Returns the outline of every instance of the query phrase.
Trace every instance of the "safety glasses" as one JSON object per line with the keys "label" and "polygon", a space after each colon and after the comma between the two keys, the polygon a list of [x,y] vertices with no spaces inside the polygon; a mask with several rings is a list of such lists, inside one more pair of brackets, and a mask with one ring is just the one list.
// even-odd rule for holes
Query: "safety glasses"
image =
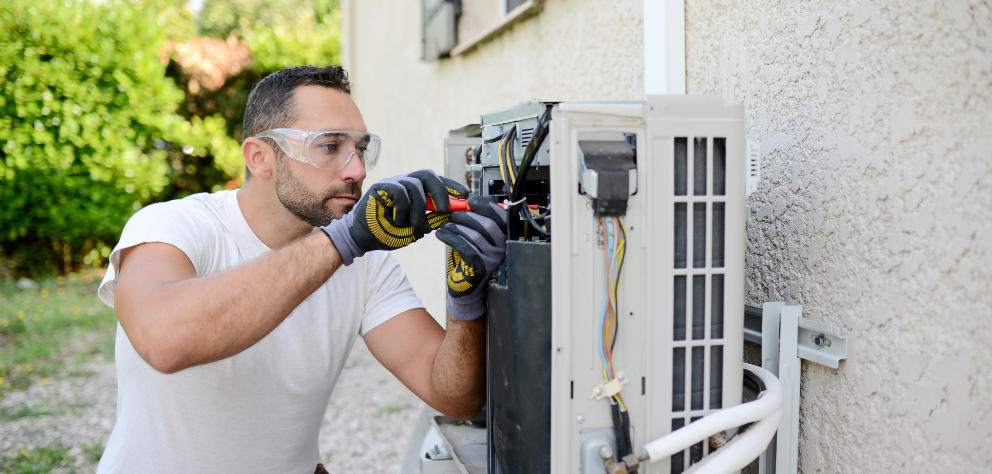
{"label": "safety glasses", "polygon": [[377,162],[382,142],[378,136],[364,131],[344,130],[327,130],[309,131],[287,128],[277,128],[258,133],[254,138],[267,138],[273,140],[285,154],[296,160],[324,170],[340,170],[347,166],[354,157],[358,158],[365,169],[372,169]]}

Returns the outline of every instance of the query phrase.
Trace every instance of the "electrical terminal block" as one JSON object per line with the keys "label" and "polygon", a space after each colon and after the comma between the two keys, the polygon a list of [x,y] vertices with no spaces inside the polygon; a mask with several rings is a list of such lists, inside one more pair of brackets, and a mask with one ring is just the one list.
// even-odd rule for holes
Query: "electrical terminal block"
{"label": "electrical terminal block", "polygon": [[623,385],[627,383],[627,380],[623,373],[624,372],[619,372],[616,377],[606,382],[597,385],[593,388],[589,398],[592,399],[600,400],[604,398],[612,397],[622,390]]}

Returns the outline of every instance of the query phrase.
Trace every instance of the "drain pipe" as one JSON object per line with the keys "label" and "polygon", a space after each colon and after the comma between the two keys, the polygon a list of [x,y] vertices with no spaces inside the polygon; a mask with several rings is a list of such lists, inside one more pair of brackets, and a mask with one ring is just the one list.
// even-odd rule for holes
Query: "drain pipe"
{"label": "drain pipe", "polygon": [[686,94],[685,36],[685,9],[684,0],[644,0],[643,4],[644,52],[644,95],[673,94]]}

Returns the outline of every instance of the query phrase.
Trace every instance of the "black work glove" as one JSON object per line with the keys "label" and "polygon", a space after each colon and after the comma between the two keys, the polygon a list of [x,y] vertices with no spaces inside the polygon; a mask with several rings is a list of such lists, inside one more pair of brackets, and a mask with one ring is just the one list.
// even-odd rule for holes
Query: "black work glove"
{"label": "black work glove", "polygon": [[[340,254],[344,265],[350,265],[354,259],[372,250],[392,250],[406,246],[438,228],[450,218],[449,196],[463,198],[468,190],[455,181],[442,177],[429,170],[420,170],[409,174],[384,179],[372,185],[349,213],[321,228],[328,235]],[[437,211],[427,215],[426,198],[432,198]]]}
{"label": "black work glove", "polygon": [[507,216],[507,212],[490,197],[471,195],[468,200],[471,211],[458,211],[451,213],[450,221],[443,223],[437,233],[437,238],[449,246],[447,260],[447,281],[448,291],[447,306],[449,314],[457,320],[473,320],[483,315],[486,310],[485,296],[488,277],[496,270],[505,257]]}

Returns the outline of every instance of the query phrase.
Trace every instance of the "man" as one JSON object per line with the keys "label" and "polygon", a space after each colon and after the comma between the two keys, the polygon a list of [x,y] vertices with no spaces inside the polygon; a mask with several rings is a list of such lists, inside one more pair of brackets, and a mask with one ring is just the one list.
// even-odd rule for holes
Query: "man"
{"label": "man", "polygon": [[[243,151],[248,176],[240,190],[197,195],[144,208],[128,220],[98,294],[117,314],[116,358],[118,381],[117,420],[97,472],[233,472],[310,473],[318,462],[318,430],[332,389],[356,337],[360,334],[375,357],[413,392],[440,412],[466,419],[478,412],[484,398],[483,346],[484,281],[503,258],[505,211],[490,201],[471,196],[472,212],[449,213],[448,196],[465,197],[463,187],[425,170],[381,181],[360,195],[366,169],[377,159],[379,139],[367,131],[342,68],[293,67],[266,77],[252,90],[245,113]],[[438,228],[438,237],[449,245],[449,318],[444,331],[423,308],[398,265],[386,251],[404,246]],[[439,212],[426,214],[426,200],[431,199]]]}

